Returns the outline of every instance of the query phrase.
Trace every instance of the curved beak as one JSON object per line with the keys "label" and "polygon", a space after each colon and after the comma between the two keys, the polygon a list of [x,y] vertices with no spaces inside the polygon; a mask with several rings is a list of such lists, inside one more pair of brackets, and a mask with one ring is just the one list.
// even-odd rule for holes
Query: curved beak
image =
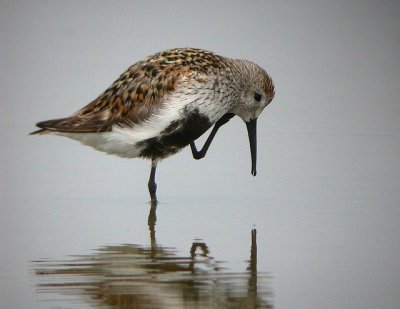
{"label": "curved beak", "polygon": [[257,136],[256,132],[257,124],[257,118],[253,119],[252,119],[248,122],[246,122],[250,146],[252,164],[251,173],[255,177],[257,173],[256,169],[257,153]]}

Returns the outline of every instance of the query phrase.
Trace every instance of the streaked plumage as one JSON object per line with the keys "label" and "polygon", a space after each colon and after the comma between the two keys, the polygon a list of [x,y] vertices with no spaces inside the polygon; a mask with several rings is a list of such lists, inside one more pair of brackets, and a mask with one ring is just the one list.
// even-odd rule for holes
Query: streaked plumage
{"label": "streaked plumage", "polygon": [[[274,85],[267,73],[260,67],[249,61],[226,58],[205,50],[189,48],[178,48],[158,53],[132,65],[107,89],[96,99],[69,117],[41,122],[36,125],[42,129],[33,133],[50,133],[69,137],[103,152],[129,158],[142,157],[153,161],[154,170],[158,160],[168,157],[194,141],[226,114],[238,115],[247,123],[256,119],[263,109],[274,97]],[[218,127],[224,123],[220,122]]]}

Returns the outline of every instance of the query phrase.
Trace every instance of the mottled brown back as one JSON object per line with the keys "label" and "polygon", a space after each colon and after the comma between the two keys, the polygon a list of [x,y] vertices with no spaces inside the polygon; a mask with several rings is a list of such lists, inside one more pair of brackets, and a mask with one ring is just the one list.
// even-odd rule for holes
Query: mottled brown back
{"label": "mottled brown back", "polygon": [[41,122],[36,125],[44,129],[56,131],[81,133],[86,132],[103,132],[111,130],[112,125],[116,124],[122,126],[127,125],[131,126],[142,122],[147,119],[162,106],[164,97],[175,89],[184,76],[188,77],[192,74],[207,74],[219,68],[225,68],[224,58],[213,53],[199,49],[185,48],[179,48],[162,52],[154,55],[129,67],[115,82],[96,99],[70,117]]}

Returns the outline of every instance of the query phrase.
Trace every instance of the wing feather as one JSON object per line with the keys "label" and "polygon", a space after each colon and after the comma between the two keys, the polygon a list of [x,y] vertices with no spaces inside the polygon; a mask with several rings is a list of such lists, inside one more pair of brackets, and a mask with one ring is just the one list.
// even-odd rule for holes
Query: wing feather
{"label": "wing feather", "polygon": [[184,77],[189,77],[194,74],[207,76],[207,68],[214,67],[215,63],[222,65],[221,58],[213,53],[195,49],[176,49],[154,55],[129,67],[119,78],[96,99],[69,117],[40,122],[36,125],[44,130],[81,133],[86,132],[102,132],[111,131],[113,125],[126,126],[132,127],[149,119],[163,107],[164,98],[175,90]]}

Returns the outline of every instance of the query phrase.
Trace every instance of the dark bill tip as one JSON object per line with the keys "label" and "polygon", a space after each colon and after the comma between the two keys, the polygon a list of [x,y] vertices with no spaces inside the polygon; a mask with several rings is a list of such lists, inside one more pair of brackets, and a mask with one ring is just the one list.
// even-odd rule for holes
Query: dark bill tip
{"label": "dark bill tip", "polygon": [[257,130],[257,118],[254,119],[252,119],[248,122],[246,122],[247,129],[248,133],[250,147],[251,155],[251,161],[252,165],[251,170],[251,174],[255,177],[257,173],[256,169],[257,157]]}

